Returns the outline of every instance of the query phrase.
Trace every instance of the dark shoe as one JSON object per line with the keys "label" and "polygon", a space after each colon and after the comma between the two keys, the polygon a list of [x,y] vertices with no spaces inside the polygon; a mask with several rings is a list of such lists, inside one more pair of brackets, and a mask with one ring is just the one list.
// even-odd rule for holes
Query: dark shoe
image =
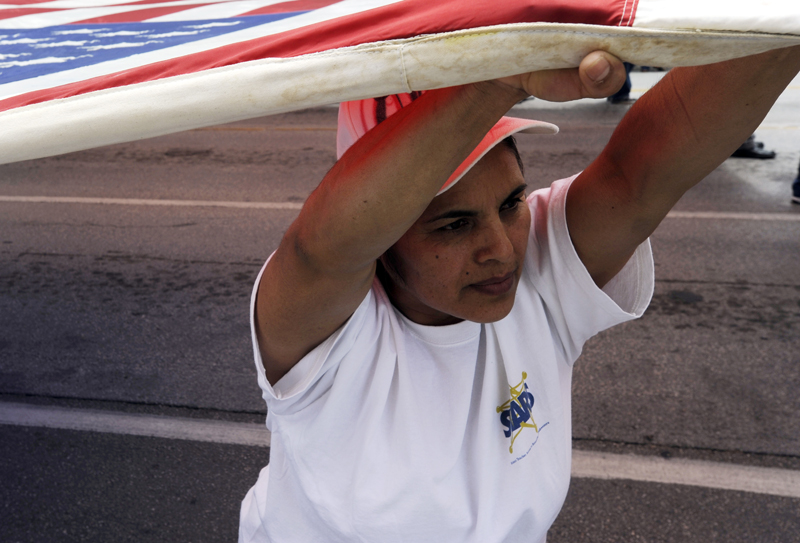
{"label": "dark shoe", "polygon": [[796,204],[800,204],[800,175],[794,180],[792,186],[792,193],[793,191],[792,203]]}
{"label": "dark shoe", "polygon": [[763,143],[755,140],[755,136],[753,134],[730,156],[740,158],[769,159],[775,158],[776,154],[774,151],[764,149]]}
{"label": "dark shoe", "polygon": [[762,149],[757,148],[749,149],[743,149],[739,148],[730,156],[740,158],[767,159],[772,159],[776,157],[776,153],[773,151],[766,151]]}
{"label": "dark shoe", "polygon": [[612,104],[619,105],[629,105],[635,102],[637,100],[634,98],[629,97],[631,96],[627,96],[621,97],[612,96],[607,98],[607,101]]}

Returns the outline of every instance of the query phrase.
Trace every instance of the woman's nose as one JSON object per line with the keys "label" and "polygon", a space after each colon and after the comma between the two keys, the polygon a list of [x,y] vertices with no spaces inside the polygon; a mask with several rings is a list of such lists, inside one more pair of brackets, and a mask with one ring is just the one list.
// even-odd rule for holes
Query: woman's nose
{"label": "woman's nose", "polygon": [[495,260],[499,262],[507,262],[513,258],[514,252],[514,248],[505,226],[499,219],[486,225],[481,229],[478,247],[476,253],[476,259],[480,264],[491,260]]}

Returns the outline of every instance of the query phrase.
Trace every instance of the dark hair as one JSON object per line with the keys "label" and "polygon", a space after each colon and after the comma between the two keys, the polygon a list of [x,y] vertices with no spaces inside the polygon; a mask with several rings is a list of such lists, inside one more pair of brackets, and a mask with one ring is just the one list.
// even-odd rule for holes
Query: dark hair
{"label": "dark hair", "polygon": [[500,143],[506,146],[513,153],[521,172],[524,174],[524,168],[523,163],[514,137],[513,135],[505,138]]}

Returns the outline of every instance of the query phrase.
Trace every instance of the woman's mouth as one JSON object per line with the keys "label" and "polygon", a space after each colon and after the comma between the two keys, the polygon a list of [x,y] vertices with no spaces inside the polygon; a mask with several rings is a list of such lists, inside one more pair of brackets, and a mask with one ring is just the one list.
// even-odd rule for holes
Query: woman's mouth
{"label": "woman's mouth", "polygon": [[470,287],[482,293],[495,296],[506,294],[514,286],[515,278],[515,272],[513,271],[501,276],[496,276],[483,281],[471,284]]}

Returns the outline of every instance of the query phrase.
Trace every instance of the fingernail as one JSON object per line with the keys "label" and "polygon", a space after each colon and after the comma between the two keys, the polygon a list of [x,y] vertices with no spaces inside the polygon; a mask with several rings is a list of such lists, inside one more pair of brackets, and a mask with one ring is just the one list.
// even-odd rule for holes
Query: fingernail
{"label": "fingernail", "polygon": [[591,80],[595,82],[602,82],[607,77],[611,70],[611,65],[604,57],[600,56],[587,68],[586,73]]}

